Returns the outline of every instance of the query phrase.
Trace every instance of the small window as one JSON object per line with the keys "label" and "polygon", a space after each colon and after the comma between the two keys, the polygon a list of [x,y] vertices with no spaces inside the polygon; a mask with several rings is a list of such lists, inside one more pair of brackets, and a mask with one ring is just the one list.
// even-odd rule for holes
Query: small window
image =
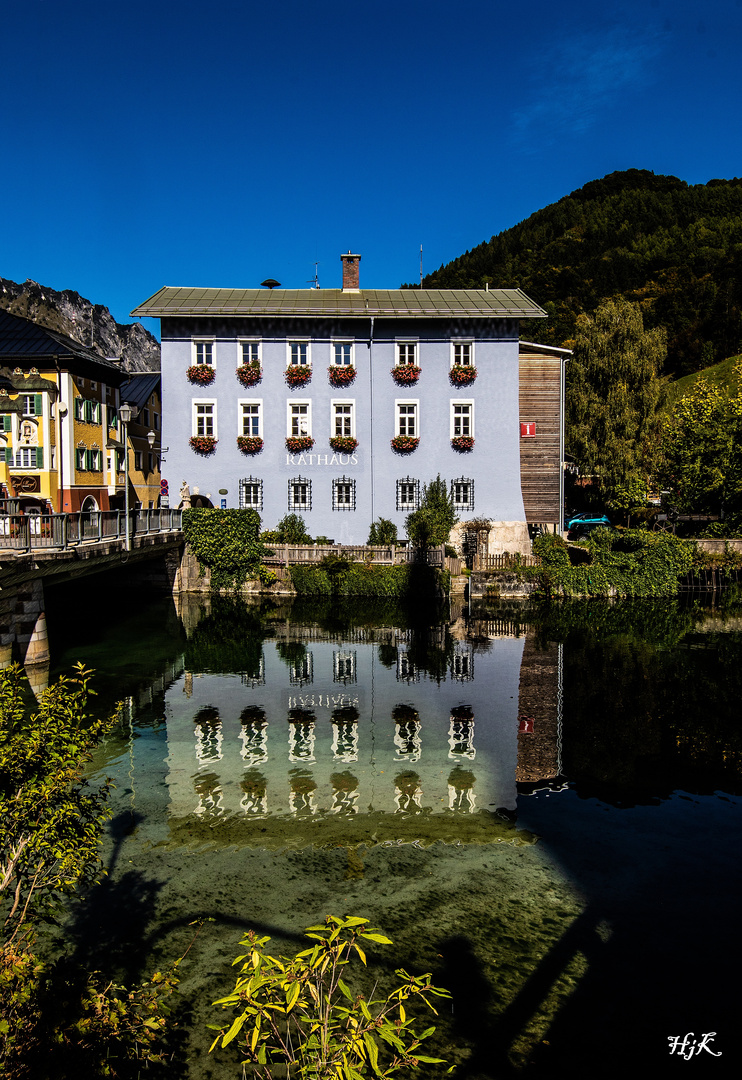
{"label": "small window", "polygon": [[160,419],[159,414],[153,411],[152,416],[153,427],[155,431],[159,431]]}
{"label": "small window", "polygon": [[288,402],[288,437],[311,437],[311,402]]}
{"label": "small window", "polygon": [[263,504],[263,484],[261,480],[251,477],[240,479],[239,486],[239,507],[242,509],[249,509],[262,510]]}
{"label": "small window", "polygon": [[309,347],[308,342],[289,342],[289,362],[290,366],[310,366]]}
{"label": "small window", "polygon": [[401,511],[410,512],[419,509],[419,480],[408,477],[397,481],[396,487],[397,491],[396,508]]}
{"label": "small window", "polygon": [[333,437],[353,437],[355,433],[355,429],[354,402],[332,402],[333,418],[332,422],[333,432]]}
{"label": "small window", "polygon": [[193,402],[193,436],[207,436],[216,437],[216,402],[196,401]]}
{"label": "small window", "polygon": [[333,345],[333,365],[339,367],[346,367],[353,366],[353,345],[349,342],[335,342]]}
{"label": "small window", "polygon": [[24,447],[17,450],[15,457],[15,468],[34,469],[43,467],[43,448],[34,448]]}
{"label": "small window", "polygon": [[90,381],[90,388],[92,391],[96,391],[98,389],[98,385],[97,381],[91,380]]}
{"label": "small window", "polygon": [[107,424],[109,429],[118,429],[118,414],[115,407],[109,405],[106,407],[107,417]]}
{"label": "small window", "polygon": [[473,402],[461,402],[455,401],[451,403],[451,438],[464,437],[473,437],[474,433],[473,414]]}
{"label": "small window", "polygon": [[42,412],[42,399],[41,395],[22,395],[23,416],[39,416]]}
{"label": "small window", "polygon": [[288,509],[291,511],[307,511],[311,510],[312,503],[311,496],[311,480],[300,477],[288,480]]}
{"label": "small window", "polygon": [[145,407],[142,411],[143,422],[144,426],[149,427],[150,425],[150,416],[149,409]]}
{"label": "small window", "polygon": [[262,402],[258,401],[246,402],[244,401],[240,403],[240,409],[241,415],[240,419],[241,427],[239,434],[243,436],[252,437],[262,437]]}
{"label": "small window", "polygon": [[417,343],[409,341],[407,342],[397,342],[397,366],[417,365]]}
{"label": "small window", "polygon": [[453,366],[474,366],[474,351],[472,342],[452,342],[452,353],[451,360]]}
{"label": "small window", "polygon": [[215,366],[215,346],[213,341],[193,341],[193,357],[195,365],[202,365]]}
{"label": "small window", "polygon": [[451,486],[451,496],[455,510],[474,510],[474,480],[467,478],[459,478],[452,481]]}
{"label": "small window", "polygon": [[152,473],[154,470],[154,457],[152,453],[148,451],[147,459],[148,457],[148,473]]}
{"label": "small window", "polygon": [[142,471],[143,461],[143,455],[142,451],[138,451],[134,450],[134,468],[138,471]]}
{"label": "small window", "polygon": [[397,402],[396,407],[397,414],[396,421],[396,435],[403,436],[418,437],[419,433],[418,426],[418,406],[417,402]]}
{"label": "small window", "polygon": [[260,364],[260,343],[256,341],[240,342],[240,365]]}
{"label": "small window", "polygon": [[356,509],[356,488],[355,481],[344,476],[333,480],[333,489],[332,487],[333,498],[332,509],[340,511],[351,511]]}

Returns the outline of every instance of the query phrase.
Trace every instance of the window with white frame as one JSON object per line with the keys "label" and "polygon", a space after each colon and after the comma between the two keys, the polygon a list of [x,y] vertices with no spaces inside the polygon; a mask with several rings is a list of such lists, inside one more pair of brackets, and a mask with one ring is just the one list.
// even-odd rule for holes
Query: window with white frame
{"label": "window with white frame", "polygon": [[301,477],[293,478],[288,481],[288,509],[292,511],[307,511],[311,510],[312,503],[311,490],[311,480]]}
{"label": "window with white frame", "polygon": [[107,423],[107,428],[118,430],[118,413],[116,408],[110,405],[106,405]]}
{"label": "window with white frame", "polygon": [[451,401],[451,406],[450,429],[452,438],[461,437],[474,437],[474,406],[473,402],[467,402]]}
{"label": "window with white frame", "polygon": [[22,395],[23,411],[23,416],[34,416],[41,415],[42,411],[42,399],[41,394]]}
{"label": "window with white frame", "polygon": [[239,435],[250,437],[262,437],[262,400],[256,400],[252,401],[240,401],[240,426]]}
{"label": "window with white frame", "polygon": [[101,471],[101,453],[99,449],[89,448],[76,448],[76,468],[80,471],[92,471],[97,472]]}
{"label": "window with white frame", "polygon": [[396,401],[396,435],[403,436],[418,437],[419,433],[418,413],[420,404],[416,401],[412,402],[408,401]]}
{"label": "window with white frame", "polygon": [[420,485],[419,480],[407,477],[396,481],[396,508],[402,511],[409,512],[419,509]]}
{"label": "window with white frame", "polygon": [[216,414],[216,401],[193,400],[193,436],[207,436],[216,437],[217,433]]}
{"label": "window with white frame", "polygon": [[332,360],[333,366],[342,367],[350,367],[354,365],[353,348],[352,342],[333,342]]}
{"label": "window with white frame", "polygon": [[263,504],[263,484],[262,480],[252,477],[248,477],[240,480],[239,485],[239,507],[242,509],[249,509],[262,510]]}
{"label": "window with white frame", "polygon": [[353,479],[343,476],[344,477],[334,479],[332,489],[332,506],[333,510],[344,511],[351,511],[356,509],[356,485]]}
{"label": "window with white frame", "polygon": [[289,357],[289,366],[310,366],[309,342],[303,341],[293,341],[288,343]]}
{"label": "window with white frame", "polygon": [[212,340],[202,340],[194,339],[192,343],[193,351],[193,361],[195,365],[200,365],[215,366],[215,342]]}
{"label": "window with white frame", "polygon": [[474,366],[474,347],[473,342],[461,341],[452,342],[451,359],[452,366]]}
{"label": "window with white frame", "polygon": [[36,448],[22,447],[17,450],[15,456],[15,467],[18,468],[34,469],[43,467],[43,449],[40,447]]}
{"label": "window with white frame", "polygon": [[332,401],[332,428],[334,437],[353,437],[355,434],[355,413],[354,402],[346,402]]}
{"label": "window with white frame", "polygon": [[307,437],[311,436],[311,402],[288,402],[288,425],[287,429],[289,437]]}
{"label": "window with white frame", "polygon": [[74,398],[74,416],[76,420],[88,423],[100,424],[101,420],[101,402],[80,397]]}
{"label": "window with white frame", "polygon": [[451,482],[451,496],[455,510],[470,510],[474,509],[474,483],[473,479],[461,477],[456,479]]}
{"label": "window with white frame", "polygon": [[417,364],[417,342],[413,341],[398,341],[396,344],[396,362],[397,366],[408,366]]}
{"label": "window with white frame", "polygon": [[239,345],[240,351],[240,365],[260,364],[260,341],[240,341]]}

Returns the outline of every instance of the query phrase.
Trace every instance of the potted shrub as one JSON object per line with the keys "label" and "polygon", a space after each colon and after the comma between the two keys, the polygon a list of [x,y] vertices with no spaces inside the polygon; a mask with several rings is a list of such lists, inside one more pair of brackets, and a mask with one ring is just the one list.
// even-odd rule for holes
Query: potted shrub
{"label": "potted shrub", "polygon": [[472,450],[474,446],[474,438],[470,436],[458,436],[451,439],[451,445],[453,449],[459,452],[468,452]]}
{"label": "potted shrub", "polygon": [[330,383],[336,387],[343,387],[351,385],[356,377],[356,368],[350,365],[346,366],[333,366],[328,367],[328,375]]}
{"label": "potted shrub", "polygon": [[357,449],[358,443],[357,439],[347,436],[337,436],[329,439],[331,448],[337,452],[346,453],[352,453]]}
{"label": "potted shrub", "polygon": [[263,439],[255,436],[237,436],[237,446],[243,453],[250,454],[255,454],[260,452],[263,447]]}
{"label": "potted shrub", "polygon": [[312,374],[312,369],[307,365],[292,365],[287,368],[284,374],[285,381],[291,387],[295,387],[305,385],[311,380]]}
{"label": "potted shrub", "polygon": [[189,441],[191,448],[196,452],[205,455],[213,453],[216,447],[217,439],[212,436],[192,436]]}
{"label": "potted shrub", "polygon": [[313,438],[309,436],[305,436],[301,437],[287,437],[285,441],[286,449],[291,452],[298,452],[311,449],[314,444]]}
{"label": "potted shrub", "polygon": [[394,452],[401,454],[405,454],[413,452],[419,444],[419,438],[405,435],[398,435],[391,440],[391,446]]}
{"label": "potted shrub", "polygon": [[398,385],[406,386],[413,385],[418,381],[421,371],[420,366],[407,364],[394,367],[391,371],[392,376]]}
{"label": "potted shrub", "polygon": [[454,365],[450,370],[449,376],[451,383],[455,386],[464,386],[473,383],[477,376],[477,369],[471,365]]}
{"label": "potted shrub", "polygon": [[188,368],[186,374],[188,379],[193,383],[200,385],[209,385],[215,380],[215,370],[212,366],[204,364],[199,365],[194,365]]}
{"label": "potted shrub", "polygon": [[236,370],[236,374],[240,382],[243,386],[248,387],[255,385],[261,381],[262,375],[262,370],[258,362],[247,363],[240,365]]}

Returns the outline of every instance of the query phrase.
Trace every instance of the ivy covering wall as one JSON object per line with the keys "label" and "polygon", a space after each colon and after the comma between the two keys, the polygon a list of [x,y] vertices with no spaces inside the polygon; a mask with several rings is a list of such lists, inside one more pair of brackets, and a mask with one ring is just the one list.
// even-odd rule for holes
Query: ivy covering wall
{"label": "ivy covering wall", "polygon": [[211,574],[211,585],[214,590],[225,588],[239,588],[249,579],[259,576],[261,560],[264,556],[265,549],[259,538],[261,521],[258,513],[251,509],[227,509],[191,508],[183,511],[183,531],[185,540],[197,560],[202,576],[207,568]]}

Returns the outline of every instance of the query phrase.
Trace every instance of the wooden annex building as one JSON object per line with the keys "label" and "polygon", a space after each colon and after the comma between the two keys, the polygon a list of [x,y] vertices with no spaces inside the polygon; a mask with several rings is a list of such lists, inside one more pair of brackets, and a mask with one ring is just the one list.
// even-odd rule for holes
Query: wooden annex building
{"label": "wooden annex building", "polygon": [[565,366],[572,354],[571,350],[521,341],[519,349],[519,394],[521,486],[526,520],[529,526],[547,526],[555,532],[563,529],[564,492],[564,426]]}

